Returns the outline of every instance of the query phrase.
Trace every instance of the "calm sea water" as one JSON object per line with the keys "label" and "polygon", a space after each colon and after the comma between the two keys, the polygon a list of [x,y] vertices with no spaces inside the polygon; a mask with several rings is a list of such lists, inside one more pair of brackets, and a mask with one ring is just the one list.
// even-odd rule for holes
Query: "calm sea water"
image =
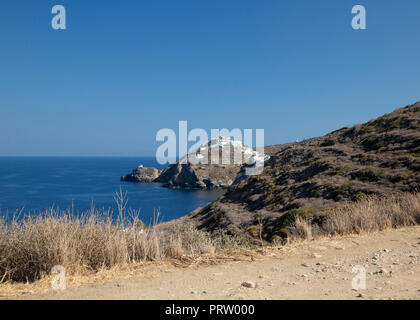
{"label": "calm sea water", "polygon": [[93,202],[96,208],[111,208],[115,213],[117,209],[112,194],[121,187],[128,192],[128,207],[135,209],[141,209],[141,217],[143,221],[148,222],[152,219],[154,209],[160,209],[162,219],[166,221],[184,216],[193,210],[206,204],[221,195],[221,191],[200,191],[174,190],[161,187],[161,184],[136,184],[125,182],[120,182],[120,177],[130,172],[134,168],[140,165],[162,168],[153,158],[128,158],[44,157],[0,157],[0,209],[3,215],[7,212],[10,214],[23,208],[25,213],[36,213],[54,206],[64,210],[73,206],[76,214],[89,209]]}

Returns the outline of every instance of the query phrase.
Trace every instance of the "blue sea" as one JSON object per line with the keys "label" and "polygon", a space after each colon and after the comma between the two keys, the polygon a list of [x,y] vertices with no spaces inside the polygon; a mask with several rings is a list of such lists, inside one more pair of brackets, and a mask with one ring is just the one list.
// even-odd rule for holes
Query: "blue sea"
{"label": "blue sea", "polygon": [[75,214],[91,209],[92,204],[97,208],[112,209],[116,215],[117,209],[113,196],[114,192],[122,188],[123,192],[127,191],[128,197],[127,208],[140,209],[140,218],[147,223],[151,221],[155,210],[159,208],[162,221],[167,221],[181,217],[217,198],[221,195],[222,191],[176,190],[165,188],[156,183],[148,184],[138,184],[126,182],[120,182],[120,177],[130,172],[141,164],[147,167],[152,166],[162,170],[163,166],[159,165],[154,158],[82,157],[0,157],[0,209],[2,215],[10,215],[21,208],[25,214],[36,214],[53,206],[62,209],[73,208]]}

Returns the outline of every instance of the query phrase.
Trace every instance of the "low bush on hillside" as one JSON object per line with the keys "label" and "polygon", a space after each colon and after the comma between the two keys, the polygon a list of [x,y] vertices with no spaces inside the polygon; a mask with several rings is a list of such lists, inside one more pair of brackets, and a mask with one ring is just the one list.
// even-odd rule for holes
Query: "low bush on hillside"
{"label": "low bush on hillside", "polygon": [[[68,274],[76,275],[87,271],[94,272],[104,269],[146,261],[152,261],[166,259],[179,259],[183,257],[204,254],[221,254],[247,245],[237,237],[221,232],[212,234],[196,229],[193,224],[183,221],[172,223],[158,224],[158,216],[151,225],[144,224],[138,217],[137,212],[125,209],[124,200],[119,203],[119,217],[115,219],[110,211],[93,209],[77,217],[70,210],[64,211],[51,209],[41,214],[6,220],[0,218],[0,283],[8,281],[25,282],[33,281],[51,273],[51,269],[58,264],[64,266]],[[291,219],[285,228],[289,241],[304,239],[308,240],[320,236],[343,235],[378,231],[386,229],[420,224],[420,194],[406,194],[400,197],[392,196],[388,197],[368,196],[355,202],[350,202],[331,211],[315,221],[312,215],[302,209],[292,209],[284,216]]]}

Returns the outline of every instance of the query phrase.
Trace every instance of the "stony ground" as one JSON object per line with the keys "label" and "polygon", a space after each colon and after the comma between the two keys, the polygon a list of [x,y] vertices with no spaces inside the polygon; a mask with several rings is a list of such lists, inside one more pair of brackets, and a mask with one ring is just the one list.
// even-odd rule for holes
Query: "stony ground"
{"label": "stony ground", "polygon": [[[389,230],[371,234],[305,242],[267,250],[266,255],[256,254],[245,255],[238,261],[229,261],[209,266],[184,265],[180,267],[170,263],[147,266],[138,270],[128,278],[104,284],[87,285],[80,287],[72,287],[60,292],[49,291],[41,294],[18,295],[18,299],[221,299],[225,300],[234,299],[420,299],[420,268],[419,264],[420,246],[420,226],[395,230]],[[366,268],[366,290],[352,290],[352,268],[360,264]],[[250,289],[242,284],[249,280]]]}

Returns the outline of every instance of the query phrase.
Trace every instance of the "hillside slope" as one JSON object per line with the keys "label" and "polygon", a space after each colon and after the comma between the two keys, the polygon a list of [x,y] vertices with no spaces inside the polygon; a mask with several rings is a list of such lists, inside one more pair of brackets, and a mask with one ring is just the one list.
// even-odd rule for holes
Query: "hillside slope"
{"label": "hillside slope", "polygon": [[[30,283],[21,288],[22,293],[17,296],[9,296],[7,290],[0,299],[132,299],[136,300],[159,299],[203,300],[262,299],[369,299],[420,299],[420,286],[417,278],[420,271],[419,256],[419,238],[420,226],[395,230],[387,230],[378,233],[319,240],[287,245],[283,247],[271,249],[264,255],[248,252],[246,256],[228,256],[207,265],[205,258],[188,264],[182,264],[177,267],[172,263],[165,262],[146,264],[125,272],[112,272],[117,279],[105,283],[107,278],[104,274],[94,282],[78,286],[69,280],[68,289],[61,291],[46,290],[37,292]],[[364,265],[366,269],[366,290],[352,291],[352,282],[356,274],[351,272],[356,265]],[[252,281],[256,283],[256,288],[246,288],[241,285],[244,281]]]}
{"label": "hillside slope", "polygon": [[379,195],[398,194],[404,192],[412,192],[420,189],[420,102],[398,109],[377,119],[351,127],[346,127],[323,136],[296,143],[266,147],[266,151],[272,158],[266,162],[263,174],[247,177],[239,183],[230,187],[225,195],[203,209],[191,213],[188,218],[196,223],[200,228],[212,231],[223,228],[232,234],[247,234],[254,237],[258,234],[256,214],[263,218],[264,225],[263,236],[268,240],[285,236],[284,228],[297,216],[309,216],[322,218],[326,211],[348,200],[356,200],[364,195],[374,194]]}

